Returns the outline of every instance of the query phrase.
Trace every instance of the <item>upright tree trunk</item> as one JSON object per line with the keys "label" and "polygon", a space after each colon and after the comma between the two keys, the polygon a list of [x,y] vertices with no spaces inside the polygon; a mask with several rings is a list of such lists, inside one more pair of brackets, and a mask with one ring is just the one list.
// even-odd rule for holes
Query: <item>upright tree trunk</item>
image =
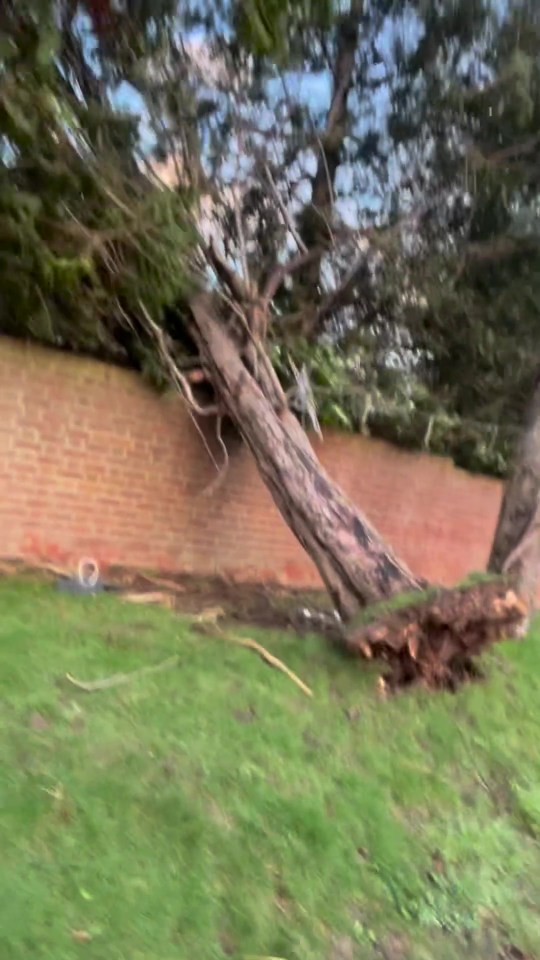
{"label": "upright tree trunk", "polygon": [[488,566],[489,570],[495,573],[506,573],[512,576],[518,590],[529,606],[530,612],[534,608],[540,577],[540,371],[537,383],[528,409],[525,426],[517,453],[515,464],[505,489]]}
{"label": "upright tree trunk", "polygon": [[261,475],[284,519],[316,565],[340,615],[349,620],[363,605],[405,591],[420,589],[423,585],[391,551],[363,515],[330,479],[315,456],[303,430],[287,408],[284,396],[271,371],[264,368],[265,356],[260,358],[261,368],[254,377],[244,362],[241,349],[215,310],[211,296],[204,294],[197,297],[192,304],[193,332],[219,398],[233,418],[254,456]]}

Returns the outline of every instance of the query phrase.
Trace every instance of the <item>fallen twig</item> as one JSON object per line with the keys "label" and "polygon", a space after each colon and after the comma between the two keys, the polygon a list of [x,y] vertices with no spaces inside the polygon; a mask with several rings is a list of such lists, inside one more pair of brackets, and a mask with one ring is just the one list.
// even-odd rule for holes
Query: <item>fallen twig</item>
{"label": "fallen twig", "polygon": [[93,681],[81,681],[66,673],[66,678],[72,685],[85,692],[89,693],[113,688],[130,682],[142,676],[158,672],[178,666],[179,656],[174,656],[157,664],[140,668],[129,673],[117,673],[110,676]]}
{"label": "fallen twig", "polygon": [[11,576],[29,574],[40,574],[47,573],[56,576],[66,577],[71,575],[72,571],[65,567],[58,566],[51,563],[29,562],[21,561],[16,558],[12,560],[0,560],[0,575]]}
{"label": "fallen twig", "polygon": [[161,605],[170,608],[174,605],[174,598],[171,594],[160,591],[146,592],[130,591],[120,595],[123,600],[132,603],[142,605]]}
{"label": "fallen twig", "polygon": [[295,683],[304,694],[309,697],[313,696],[312,690],[291,670],[278,658],[272,654],[264,647],[253,639],[241,637],[229,634],[219,634],[224,640],[254,651],[269,665],[285,674],[294,683]]}

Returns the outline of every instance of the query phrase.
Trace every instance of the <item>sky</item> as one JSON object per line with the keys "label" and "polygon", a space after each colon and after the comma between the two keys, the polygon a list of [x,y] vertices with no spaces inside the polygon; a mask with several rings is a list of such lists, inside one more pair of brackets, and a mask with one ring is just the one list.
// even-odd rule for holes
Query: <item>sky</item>
{"label": "sky", "polygon": [[[332,86],[332,77],[329,69],[316,72],[287,72],[283,78],[270,79],[267,83],[267,109],[270,123],[276,118],[272,112],[272,102],[277,103],[282,94],[284,83],[291,98],[301,105],[311,107],[312,116],[324,116],[330,105]],[[400,32],[402,40],[407,47],[417,43],[421,28],[419,22],[410,16],[405,16],[398,22],[387,19],[379,35],[377,42],[383,61],[390,65],[392,60],[392,43],[396,30]],[[147,119],[143,100],[134,88],[123,82],[114,93],[113,100],[118,107],[140,117],[141,147],[146,151],[151,151],[156,142]],[[356,203],[349,198],[339,200],[339,194],[350,193],[354,189],[352,169],[345,164],[340,168],[336,179],[337,209],[349,227],[357,225]],[[367,123],[383,131],[390,104],[388,86],[382,83],[371,100],[373,115]],[[308,177],[313,174],[317,160],[314,154],[304,153],[304,160],[306,180],[299,188],[298,201],[304,204],[309,198],[310,187]],[[205,34],[201,29],[188,34],[185,39],[194,48],[204,50]],[[362,196],[362,205],[376,208],[380,202],[374,194]],[[234,176],[237,161],[231,160],[229,172],[225,167],[224,176]],[[386,68],[384,62],[374,69],[383,77]]]}
{"label": "sky", "polygon": [[[386,19],[376,41],[381,62],[371,68],[371,77],[381,80],[380,86],[369,98],[369,112],[360,123],[357,134],[373,129],[384,135],[390,108],[390,87],[384,80],[386,73],[391,75],[394,64],[393,43],[398,35],[405,50],[414,50],[423,32],[423,24],[414,12],[408,11],[400,16]],[[293,100],[302,105],[310,105],[313,117],[324,117],[330,104],[332,87],[332,77],[329,69],[316,72],[288,72],[282,77],[268,80],[266,86],[267,98],[265,106],[261,107],[261,114],[267,111],[269,124],[275,120],[272,104],[276,104],[282,95],[284,82]],[[383,201],[368,182],[358,186],[358,164],[353,167],[343,162],[336,177],[337,210],[350,227],[358,226],[358,210],[367,209],[376,210]],[[144,151],[151,152],[155,139],[146,116],[144,102],[137,92],[125,82],[115,91],[113,99],[117,106],[140,117],[141,144]],[[313,174],[317,159],[313,152],[305,151],[303,158],[305,169],[305,183],[299,187],[299,200],[304,204],[309,197],[310,187],[308,177]],[[206,36],[204,30],[199,29],[186,34],[185,42],[204,57]],[[397,159],[389,150],[387,197],[398,180],[399,166]],[[231,157],[231,162],[221,170],[225,178],[233,178],[238,170],[246,166],[247,158]],[[494,0],[502,12],[506,7],[507,0]],[[351,99],[362,95],[353,90]]]}
{"label": "sky", "polygon": [[[301,104],[313,106],[314,113],[329,109],[331,95],[332,79],[329,69],[318,72],[303,73],[290,71],[285,74],[288,89]],[[377,45],[384,60],[390,62],[392,58],[392,43],[395,32],[399,31],[406,46],[414,46],[417,42],[422,30],[420,22],[415,16],[407,15],[392,20],[387,17],[377,39]],[[119,107],[142,117],[145,111],[143,100],[134,88],[125,82],[114,92],[114,101]],[[187,45],[204,46],[206,33],[201,28],[186,33],[185,40]],[[276,78],[268,81],[267,88],[270,101],[274,95],[277,100],[282,90],[282,79]],[[384,114],[384,87],[378,98],[382,107],[380,115],[381,121]],[[380,64],[380,71],[384,73],[384,65]]]}

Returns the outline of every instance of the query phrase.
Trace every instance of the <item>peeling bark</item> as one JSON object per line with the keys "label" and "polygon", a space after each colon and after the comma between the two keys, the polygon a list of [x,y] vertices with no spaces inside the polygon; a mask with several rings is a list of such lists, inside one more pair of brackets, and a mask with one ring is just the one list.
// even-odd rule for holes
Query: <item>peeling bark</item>
{"label": "peeling bark", "polygon": [[269,363],[260,362],[256,377],[247,367],[238,344],[218,315],[211,295],[201,294],[192,302],[193,332],[219,398],[238,427],[255,458],[261,476],[286,522],[315,564],[342,618],[348,620],[365,604],[392,596],[398,593],[422,588],[425,584],[396,557],[364,516],[329,477],[317,459],[304,432],[296,419],[288,410],[285,397]]}
{"label": "peeling bark", "polygon": [[489,561],[488,568],[491,572],[508,574],[512,579],[519,593],[528,602],[530,612],[534,609],[540,576],[540,373],[528,410],[525,424],[513,471],[506,485]]}

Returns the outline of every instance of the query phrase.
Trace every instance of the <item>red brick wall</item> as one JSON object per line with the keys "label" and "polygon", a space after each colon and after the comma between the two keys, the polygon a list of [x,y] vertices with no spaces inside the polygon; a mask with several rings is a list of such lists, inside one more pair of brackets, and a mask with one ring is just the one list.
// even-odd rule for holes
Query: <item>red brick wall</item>
{"label": "red brick wall", "polygon": [[[216,470],[178,399],[156,396],[136,375],[101,363],[0,338],[0,555],[68,562],[89,553],[102,562],[201,573],[227,572],[240,578],[276,580],[301,585],[319,584],[316,571],[279,516],[258,475],[249,452],[238,442],[232,445],[230,470],[216,497],[203,495]],[[441,582],[452,582],[470,570],[484,567],[500,500],[500,484],[494,480],[470,476],[444,459],[404,452],[383,443],[356,436],[329,434],[317,448],[324,465],[416,571]]]}

